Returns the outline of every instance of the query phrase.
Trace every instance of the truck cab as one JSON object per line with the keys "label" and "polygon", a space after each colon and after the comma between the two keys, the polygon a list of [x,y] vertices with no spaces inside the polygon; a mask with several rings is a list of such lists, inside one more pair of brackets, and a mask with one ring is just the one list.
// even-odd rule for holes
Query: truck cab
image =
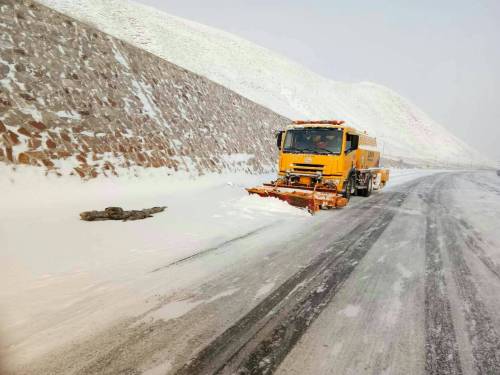
{"label": "truck cab", "polygon": [[[279,150],[279,176],[286,178],[305,186],[311,186],[317,183],[336,186],[337,191],[341,191],[348,195],[367,186],[367,180],[366,171],[379,167],[380,155],[376,148],[376,140],[365,133],[360,132],[353,128],[345,125],[343,121],[296,121],[277,134],[277,143]],[[345,191],[348,186],[349,191]]]}

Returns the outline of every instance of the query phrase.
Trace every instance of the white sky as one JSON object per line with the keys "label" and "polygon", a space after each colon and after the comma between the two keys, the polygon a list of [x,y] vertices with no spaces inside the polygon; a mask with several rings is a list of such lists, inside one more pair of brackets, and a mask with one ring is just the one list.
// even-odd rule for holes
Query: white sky
{"label": "white sky", "polygon": [[411,100],[432,117],[467,142],[492,158],[500,161],[500,1],[496,0],[397,0],[343,0],[210,0],[135,0],[167,12],[233,33],[282,54],[327,77],[339,81],[370,81],[386,85]]}

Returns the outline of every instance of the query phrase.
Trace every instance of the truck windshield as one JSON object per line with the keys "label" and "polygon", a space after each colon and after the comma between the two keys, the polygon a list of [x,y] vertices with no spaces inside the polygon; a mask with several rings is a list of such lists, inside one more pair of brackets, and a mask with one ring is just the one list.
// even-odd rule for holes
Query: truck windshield
{"label": "truck windshield", "polygon": [[295,153],[326,154],[341,154],[342,138],[342,129],[336,128],[332,129],[318,128],[303,128],[301,129],[293,129],[287,131],[283,149],[284,152]]}

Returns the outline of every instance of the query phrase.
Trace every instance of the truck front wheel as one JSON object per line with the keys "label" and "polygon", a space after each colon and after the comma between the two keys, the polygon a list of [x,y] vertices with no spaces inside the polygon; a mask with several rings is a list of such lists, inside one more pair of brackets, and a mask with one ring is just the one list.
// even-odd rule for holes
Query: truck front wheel
{"label": "truck front wheel", "polygon": [[370,176],[369,176],[366,188],[362,189],[361,191],[361,195],[365,197],[369,197],[371,194],[373,190],[373,178]]}
{"label": "truck front wheel", "polygon": [[355,194],[355,182],[354,177],[352,174],[347,181],[343,195],[347,200],[349,200],[351,196]]}

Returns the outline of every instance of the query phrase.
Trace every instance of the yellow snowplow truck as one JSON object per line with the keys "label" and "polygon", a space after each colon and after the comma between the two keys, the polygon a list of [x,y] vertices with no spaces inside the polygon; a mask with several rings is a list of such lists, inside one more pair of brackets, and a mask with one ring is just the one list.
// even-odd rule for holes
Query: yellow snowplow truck
{"label": "yellow snowplow truck", "polygon": [[380,153],[377,148],[376,139],[351,127],[345,125],[345,121],[331,120],[319,121],[295,121],[284,130],[277,133],[277,145],[279,149],[279,172],[276,180],[258,187],[246,189],[250,194],[257,194],[263,197],[275,197],[285,201],[292,205],[307,208],[312,214],[318,210],[345,206],[352,195],[359,195],[367,197],[375,190],[381,189],[387,182],[389,178],[389,170],[380,167]]}

